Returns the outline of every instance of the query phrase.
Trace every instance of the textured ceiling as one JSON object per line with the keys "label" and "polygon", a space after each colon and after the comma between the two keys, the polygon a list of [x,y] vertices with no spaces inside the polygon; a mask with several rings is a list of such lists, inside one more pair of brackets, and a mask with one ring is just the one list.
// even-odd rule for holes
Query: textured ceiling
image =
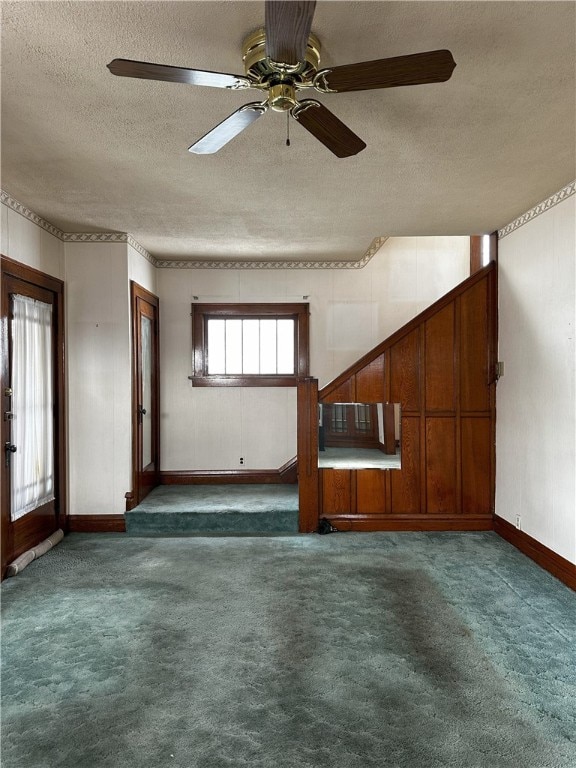
{"label": "textured ceiling", "polygon": [[313,29],[322,42],[322,67],[442,48],[451,49],[458,66],[447,83],[343,94],[309,94],[323,102],[368,144],[358,156],[339,160],[292,120],[290,148],[285,147],[286,116],[270,112],[215,155],[201,156],[189,154],[188,146],[242,104],[259,99],[258,91],[231,91],[111,76],[105,65],[116,57],[242,74],[241,45],[244,36],[264,22],[263,2],[2,2],[2,189],[65,232],[126,231],[156,257],[186,259],[357,260],[376,236],[471,234],[496,230],[576,177],[575,6],[574,2],[318,2]]}

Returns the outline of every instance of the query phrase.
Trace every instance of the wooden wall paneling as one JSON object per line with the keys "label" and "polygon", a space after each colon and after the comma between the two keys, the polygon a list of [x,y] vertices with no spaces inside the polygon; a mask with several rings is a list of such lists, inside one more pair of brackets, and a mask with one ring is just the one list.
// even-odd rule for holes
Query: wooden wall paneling
{"label": "wooden wall paneling", "polygon": [[[384,402],[400,402],[402,407],[402,469],[386,472],[384,481],[363,471],[352,472],[350,482],[351,504],[348,512],[343,511],[349,487],[330,485],[335,476],[329,474],[321,481],[326,502],[321,508],[337,525],[339,521],[355,530],[487,530],[491,527],[494,492],[495,383],[493,377],[497,351],[497,265],[493,262],[478,271],[351,366],[320,392],[322,401],[328,402],[368,400],[377,386],[374,370],[379,376],[382,356]],[[381,505],[383,484],[383,511],[377,511]]]}
{"label": "wooden wall paneling", "polygon": [[355,401],[362,403],[368,403],[383,402],[386,400],[385,391],[384,366],[384,354],[381,354],[374,360],[356,374],[355,391]]}
{"label": "wooden wall paneling", "polygon": [[455,429],[455,460],[456,482],[456,496],[454,513],[462,513],[462,453],[461,430],[461,397],[460,380],[461,358],[461,346],[460,342],[461,334],[461,318],[460,305],[462,297],[457,295],[454,303],[455,309],[455,328],[454,351],[455,371],[454,369],[455,404],[456,408],[454,425]]}
{"label": "wooden wall paneling", "polygon": [[417,329],[431,317],[447,305],[454,301],[456,297],[464,293],[477,283],[494,276],[496,264],[492,263],[461,283],[379,344],[354,363],[321,390],[320,395],[323,402],[334,402],[328,398],[345,382],[380,355],[393,347],[410,333]]}
{"label": "wooden wall paneling", "polygon": [[331,523],[341,531],[482,531],[493,530],[492,516],[469,516],[449,514],[445,515],[424,515],[418,514],[396,515],[364,514],[346,515],[337,515],[327,516]]}
{"label": "wooden wall paneling", "polygon": [[421,512],[420,483],[421,474],[420,427],[420,418],[412,416],[402,416],[401,451],[401,470],[390,470],[389,477],[390,495],[391,501],[388,507],[391,514],[412,514]]}
{"label": "wooden wall paneling", "polygon": [[489,415],[484,417],[465,417],[461,421],[462,513],[474,515],[483,514],[492,515],[492,481],[491,454],[492,450],[491,439],[491,420]]}
{"label": "wooden wall paneling", "polygon": [[384,452],[389,455],[396,455],[395,418],[394,403],[386,403],[383,408],[384,434]]}
{"label": "wooden wall paneling", "polygon": [[455,336],[455,303],[451,303],[428,320],[425,325],[425,374],[424,378],[425,392],[425,406],[427,411],[455,411],[455,388],[454,384],[455,374],[454,346]]}
{"label": "wooden wall paneling", "polygon": [[368,469],[354,472],[356,479],[356,510],[358,514],[385,514],[387,511],[387,481],[389,474],[396,470],[385,471]]}
{"label": "wooden wall paneling", "polygon": [[427,475],[426,452],[427,448],[426,429],[425,379],[426,341],[425,323],[422,323],[419,328],[419,404],[420,422],[419,441],[420,449],[419,453],[420,459],[419,477],[420,499],[420,510],[423,514],[427,512],[427,486],[426,479]]}
{"label": "wooden wall paneling", "polygon": [[69,515],[69,532],[94,533],[124,533],[126,530],[125,519],[124,515],[112,514],[108,515]]}
{"label": "wooden wall paneling", "polygon": [[356,513],[356,506],[355,499],[352,493],[352,470],[321,469],[320,473],[322,485],[322,503],[321,516],[327,516],[341,514],[347,515]]}
{"label": "wooden wall paneling", "polygon": [[431,514],[453,514],[459,512],[457,508],[456,455],[455,419],[451,417],[427,417],[426,422],[426,492],[427,506],[426,511]]}
{"label": "wooden wall paneling", "polygon": [[[384,375],[385,397],[385,402],[393,403],[390,396],[391,388],[391,381],[390,362],[391,356],[390,349],[387,349],[384,353]],[[386,471],[385,476],[385,482],[384,486],[385,490],[385,510],[389,513],[392,509],[392,494],[391,473]],[[402,410],[400,407],[400,442],[402,437]]]}
{"label": "wooden wall paneling", "polygon": [[347,380],[343,382],[327,396],[322,398],[323,402],[331,403],[348,402],[356,402],[355,375],[351,375]]}
{"label": "wooden wall paneling", "polygon": [[419,374],[420,367],[419,350],[419,330],[415,329],[393,345],[390,351],[390,393],[389,398],[391,402],[400,402],[403,411],[420,411]]}
{"label": "wooden wall paneling", "polygon": [[318,383],[316,379],[310,378],[298,379],[297,390],[297,444],[298,466],[299,502],[299,532],[306,533],[316,531],[318,526],[319,512],[319,481],[318,458]]}
{"label": "wooden wall paneling", "polygon": [[460,369],[461,410],[465,412],[490,410],[490,346],[488,342],[488,289],[487,280],[476,284],[460,298],[460,320],[461,324],[460,345],[461,364]]}

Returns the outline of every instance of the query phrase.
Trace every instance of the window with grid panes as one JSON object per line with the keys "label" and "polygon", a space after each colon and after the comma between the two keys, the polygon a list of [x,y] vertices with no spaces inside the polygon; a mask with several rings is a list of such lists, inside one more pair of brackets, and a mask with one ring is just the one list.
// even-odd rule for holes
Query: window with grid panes
{"label": "window with grid panes", "polygon": [[308,304],[198,304],[192,304],[193,338],[193,357],[194,375],[190,377],[195,386],[295,386],[298,378],[309,375]]}

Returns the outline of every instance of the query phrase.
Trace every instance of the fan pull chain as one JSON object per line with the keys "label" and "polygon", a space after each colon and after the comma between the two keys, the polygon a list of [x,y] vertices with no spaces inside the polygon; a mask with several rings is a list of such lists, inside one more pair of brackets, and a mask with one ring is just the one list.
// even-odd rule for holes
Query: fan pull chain
{"label": "fan pull chain", "polygon": [[290,129],[290,112],[288,111],[286,112],[287,116],[287,131],[286,146],[290,147],[289,127]]}

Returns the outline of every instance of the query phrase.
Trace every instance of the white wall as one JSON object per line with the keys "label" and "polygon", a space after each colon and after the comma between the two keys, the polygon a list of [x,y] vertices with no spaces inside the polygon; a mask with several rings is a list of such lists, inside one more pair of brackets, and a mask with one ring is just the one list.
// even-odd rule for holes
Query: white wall
{"label": "white wall", "polygon": [[469,275],[469,237],[439,238],[390,238],[367,266],[359,270],[292,269],[288,270],[201,270],[159,269],[157,279],[160,302],[161,352],[161,461],[163,470],[218,469],[240,469],[239,457],[245,458],[244,468],[257,469],[276,468],[296,455],[296,388],[193,388],[188,378],[192,371],[190,310],[194,295],[201,302],[310,302],[311,375],[318,378],[322,387],[377,344]]}
{"label": "white wall", "polygon": [[1,253],[5,256],[34,268],[59,279],[64,279],[64,243],[58,238],[4,204],[1,204]]}
{"label": "white wall", "polygon": [[[89,243],[66,243],[2,203],[1,210],[2,253],[8,257],[63,280],[65,284],[66,340],[68,421],[68,510],[70,514],[98,514],[121,513],[125,510],[124,494],[131,489],[131,397],[128,268],[129,257],[127,244]],[[154,288],[154,269],[135,249],[130,249],[131,270],[137,280],[150,289]]]}
{"label": "white wall", "polygon": [[520,515],[522,530],[571,562],[576,563],[575,384],[575,325],[576,197],[572,196],[510,233],[499,241],[499,359],[505,362],[505,374],[497,387],[497,445],[496,514],[513,524]]}
{"label": "white wall", "polygon": [[131,372],[127,245],[106,243],[65,243],[66,262],[67,324],[69,452],[69,514],[119,514],[125,511],[124,494],[131,489]]}
{"label": "white wall", "polygon": [[156,269],[129,244],[64,242],[2,204],[2,253],[65,281],[66,289],[68,386],[69,514],[121,514],[125,509],[124,493],[131,489],[131,409],[129,285],[131,278],[160,297],[162,422],[162,469],[239,469],[239,457],[245,457],[244,468],[277,468],[296,454],[296,388],[192,388],[188,378],[191,373],[191,306],[193,294],[201,301],[295,302],[309,301],[311,309],[311,375],[319,378],[321,387],[379,342],[468,275],[469,238],[408,238],[388,240],[371,262],[362,270],[186,270]]}
{"label": "white wall", "polygon": [[156,275],[157,271],[150,261],[145,258],[134,248],[130,245],[127,246],[128,260],[128,279],[136,282],[143,288],[156,295],[157,280]]}

